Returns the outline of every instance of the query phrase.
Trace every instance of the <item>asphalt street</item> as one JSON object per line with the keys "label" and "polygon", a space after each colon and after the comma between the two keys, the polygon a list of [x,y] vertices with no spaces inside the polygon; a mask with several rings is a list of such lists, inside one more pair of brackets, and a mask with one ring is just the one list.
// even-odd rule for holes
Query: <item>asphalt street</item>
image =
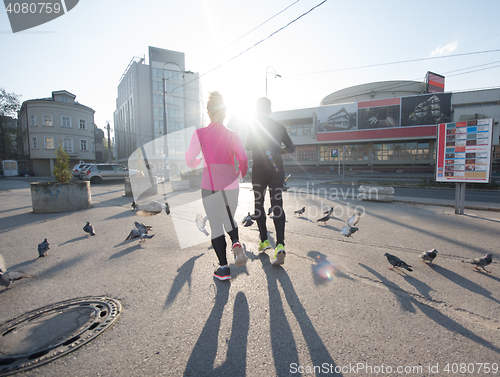
{"label": "asphalt street", "polygon": [[[362,201],[351,195],[318,195],[296,187],[284,194],[286,218],[286,258],[284,266],[276,267],[270,264],[271,253],[258,254],[258,228],[240,226],[240,238],[249,259],[246,266],[236,269],[230,252],[231,282],[214,281],[212,274],[217,260],[208,238],[198,231],[194,222],[196,214],[203,214],[199,190],[172,191],[169,183],[159,185],[159,195],[139,200],[139,206],[152,199],[169,201],[173,213],[146,217],[137,217],[131,207],[132,198],[124,196],[123,183],[92,185],[92,208],[74,212],[51,214],[32,214],[29,182],[21,179],[1,179],[0,184],[0,231],[3,255],[10,270],[23,270],[36,278],[17,281],[7,290],[0,291],[0,323],[46,305],[78,297],[104,296],[119,300],[124,310],[114,325],[90,343],[65,356],[22,374],[26,376],[240,376],[349,375],[368,376],[385,375],[428,376],[463,375],[459,371],[468,368],[468,375],[497,375],[500,362],[500,269],[498,247],[500,212],[468,208],[464,215],[458,215],[441,199],[419,203],[409,199],[390,203]],[[136,241],[123,242],[134,225],[135,220],[152,226],[154,237],[141,244]],[[237,221],[253,210],[253,194],[247,182],[241,185]],[[346,240],[339,231],[355,211],[361,212],[359,231]],[[461,261],[483,256],[492,252],[495,261],[487,268],[491,273],[476,271],[473,265]],[[398,256],[413,267],[413,272],[392,270],[385,257],[386,252]],[[421,261],[420,253],[433,248],[439,251],[433,268]],[[38,258],[37,246],[46,237],[51,244],[48,258]],[[316,221],[329,206],[334,208],[333,217],[325,224]],[[81,230],[88,220],[96,228],[96,236],[89,237]],[[293,216],[293,211],[306,206],[305,216]],[[275,235],[271,220],[267,220],[272,245]],[[483,203],[481,208],[496,207],[495,203]]]}

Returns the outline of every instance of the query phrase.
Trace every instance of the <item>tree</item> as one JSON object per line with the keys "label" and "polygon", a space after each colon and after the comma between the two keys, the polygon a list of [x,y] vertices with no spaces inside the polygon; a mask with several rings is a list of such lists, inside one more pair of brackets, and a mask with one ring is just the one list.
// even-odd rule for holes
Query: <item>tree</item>
{"label": "tree", "polygon": [[8,133],[4,124],[7,117],[12,117],[16,116],[18,111],[20,108],[20,96],[14,93],[7,93],[4,88],[0,88],[0,159],[7,159],[13,157],[12,152],[10,146],[12,139],[11,135]]}
{"label": "tree", "polygon": [[68,164],[70,156],[63,148],[62,143],[56,151],[55,150],[56,155],[56,159],[55,166],[53,173],[58,183],[67,183],[72,179],[72,174],[69,168]]}

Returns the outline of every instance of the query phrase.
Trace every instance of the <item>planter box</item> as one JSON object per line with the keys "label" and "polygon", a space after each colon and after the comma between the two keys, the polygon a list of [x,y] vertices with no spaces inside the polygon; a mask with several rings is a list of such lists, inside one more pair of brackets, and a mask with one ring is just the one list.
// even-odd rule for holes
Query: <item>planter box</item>
{"label": "planter box", "polygon": [[181,180],[187,180],[189,183],[189,187],[192,188],[201,188],[202,176],[201,174],[181,174]]}
{"label": "planter box", "polygon": [[369,186],[361,185],[359,188],[358,200],[362,200],[377,201],[388,202],[392,202],[394,199],[394,187],[373,186]]}
{"label": "planter box", "polygon": [[34,182],[30,183],[33,213],[48,213],[65,212],[91,208],[92,204],[90,186],[90,182],[86,181],[72,181],[68,183],[46,182]]}
{"label": "planter box", "polygon": [[172,190],[175,191],[188,190],[190,185],[188,180],[182,180],[178,181],[171,181],[172,186]]}

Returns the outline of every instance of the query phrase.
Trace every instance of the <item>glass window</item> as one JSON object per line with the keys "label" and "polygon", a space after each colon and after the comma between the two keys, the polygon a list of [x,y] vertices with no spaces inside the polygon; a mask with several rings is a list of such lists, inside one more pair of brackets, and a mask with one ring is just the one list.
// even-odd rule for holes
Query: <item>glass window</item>
{"label": "glass window", "polygon": [[31,126],[33,126],[33,127],[37,126],[36,119],[36,115],[32,115],[30,116],[31,120]]}
{"label": "glass window", "polygon": [[52,137],[45,137],[45,149],[54,149],[54,138]]}
{"label": "glass window", "polygon": [[80,150],[83,151],[87,151],[88,149],[87,144],[87,140],[82,140],[84,139],[80,140]]}
{"label": "glass window", "polygon": [[417,142],[406,142],[406,149],[409,150],[417,149]]}
{"label": "glass window", "polygon": [[86,120],[82,119],[80,119],[79,122],[79,127],[81,130],[85,130],[86,128]]}
{"label": "glass window", "polygon": [[422,148],[428,149],[429,147],[429,142],[418,142],[418,147],[419,149]]}
{"label": "glass window", "polygon": [[112,167],[114,171],[118,171],[121,172],[126,170],[123,166],[117,165],[113,165]]}
{"label": "glass window", "polygon": [[38,137],[32,137],[32,148],[34,149],[38,149]]}
{"label": "glass window", "polygon": [[43,126],[53,126],[52,117],[52,115],[43,115]]}
{"label": "glass window", "polygon": [[71,119],[72,118],[63,116],[62,118],[61,116],[61,126],[65,128],[70,128],[71,126]]}
{"label": "glass window", "polygon": [[73,139],[71,138],[62,138],[62,145],[64,150],[68,153],[73,153]]}

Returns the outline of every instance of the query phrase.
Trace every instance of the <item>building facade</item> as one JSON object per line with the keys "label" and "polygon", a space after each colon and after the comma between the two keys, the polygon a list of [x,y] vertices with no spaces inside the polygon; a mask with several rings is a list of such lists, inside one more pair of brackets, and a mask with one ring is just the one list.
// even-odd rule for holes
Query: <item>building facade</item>
{"label": "building facade", "polygon": [[114,126],[117,162],[126,165],[129,158],[136,150],[148,144],[148,150],[152,150],[149,160],[155,160],[156,168],[161,170],[168,166],[172,174],[180,172],[185,166],[184,155],[189,143],[190,134],[184,131],[190,127],[197,128],[201,126],[200,96],[198,74],[186,71],[184,53],[157,48],[149,46],[147,65],[144,58],[134,58],[129,64],[120,81],[114,116]]}
{"label": "building facade", "polygon": [[337,171],[342,168],[355,170],[418,171],[433,171],[436,159],[436,150],[437,124],[441,123],[490,118],[494,119],[493,146],[493,171],[498,171],[500,167],[499,131],[500,105],[500,89],[492,89],[450,93],[444,92],[429,92],[429,83],[408,81],[389,81],[360,85],[338,91],[324,98],[319,107],[275,112],[270,115],[286,127],[296,147],[296,152],[283,156],[288,171],[308,169],[326,169]]}
{"label": "building facade", "polygon": [[55,150],[61,145],[70,154],[70,167],[81,161],[90,162],[95,162],[94,110],[75,101],[76,96],[68,91],[63,90],[52,92],[52,97],[29,100],[22,103],[18,118],[20,133],[22,140],[22,150],[21,155],[28,157],[33,171],[38,176],[52,176],[56,157]]}

